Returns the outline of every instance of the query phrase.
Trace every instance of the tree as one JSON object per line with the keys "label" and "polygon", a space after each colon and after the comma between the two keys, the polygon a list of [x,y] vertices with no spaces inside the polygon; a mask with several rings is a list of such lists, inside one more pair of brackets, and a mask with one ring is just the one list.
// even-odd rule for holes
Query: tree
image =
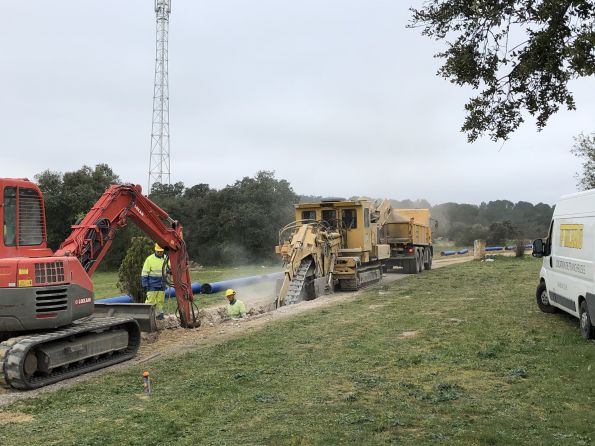
{"label": "tree", "polygon": [[489,232],[487,238],[487,243],[491,245],[498,245],[506,243],[507,241],[515,238],[517,234],[517,230],[508,219],[507,221],[498,222],[491,224],[489,228]]}
{"label": "tree", "polygon": [[178,198],[182,196],[184,192],[185,188],[183,182],[178,182],[172,185],[170,184],[163,184],[157,182],[152,185],[149,197],[154,200],[160,198]]}
{"label": "tree", "polygon": [[571,149],[571,153],[583,160],[582,167],[582,175],[577,174],[576,177],[578,181],[577,185],[580,190],[586,190],[595,188],[595,134],[586,135],[581,133],[579,136],[574,138],[574,143]]}
{"label": "tree", "polygon": [[134,302],[144,302],[146,299],[146,294],[141,285],[140,275],[145,260],[153,251],[154,243],[148,238],[144,236],[132,237],[130,245],[123,260],[122,261],[118,270],[118,286],[120,290],[132,297]]}
{"label": "tree", "polygon": [[48,245],[55,250],[69,234],[71,225],[75,224],[77,220],[86,214],[97,200],[110,185],[119,183],[120,179],[107,164],[99,164],[93,169],[85,165],[77,171],[62,173],[47,170],[35,175],[36,181],[44,195],[46,213]]}
{"label": "tree", "polygon": [[470,142],[487,133],[494,140],[506,140],[524,120],[522,111],[527,111],[536,118],[539,131],[544,128],[550,116],[564,106],[570,110],[576,109],[574,99],[567,82],[575,78],[592,76],[595,72],[595,5],[593,0],[426,0],[422,9],[412,9],[413,16],[410,27],[422,27],[422,34],[438,40],[449,39],[446,51],[436,54],[445,61],[438,74],[461,86],[466,85],[481,91],[465,105],[467,115],[461,130],[466,133]]}

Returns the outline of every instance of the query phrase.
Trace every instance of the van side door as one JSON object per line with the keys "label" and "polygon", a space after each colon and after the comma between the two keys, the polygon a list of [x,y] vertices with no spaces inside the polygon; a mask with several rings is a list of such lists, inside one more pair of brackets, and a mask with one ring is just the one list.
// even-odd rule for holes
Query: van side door
{"label": "van side door", "polygon": [[591,234],[593,223],[593,217],[572,217],[568,218],[560,218],[555,220],[552,232],[551,261],[552,266],[554,291],[550,291],[550,301],[558,307],[578,317],[578,302],[579,296],[584,296],[589,285],[592,281],[592,259],[593,251]]}
{"label": "van side door", "polygon": [[558,306],[553,298],[556,294],[556,275],[553,268],[552,242],[554,223],[552,219],[549,230],[548,235],[545,241],[543,261],[543,266],[542,276],[544,277],[551,304],[554,306]]}

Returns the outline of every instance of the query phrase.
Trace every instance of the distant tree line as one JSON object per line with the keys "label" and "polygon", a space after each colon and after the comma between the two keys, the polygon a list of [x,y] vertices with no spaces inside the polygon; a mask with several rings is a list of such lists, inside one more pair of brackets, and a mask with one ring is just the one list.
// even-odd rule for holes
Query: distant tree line
{"label": "distant tree line", "polygon": [[507,200],[496,200],[487,203],[483,202],[479,205],[451,203],[446,203],[431,207],[431,213],[433,220],[437,226],[434,230],[435,237],[445,237],[460,245],[471,245],[475,239],[485,239],[489,245],[499,245],[512,240],[521,239],[530,240],[544,236],[547,232],[553,212],[553,206],[542,203],[534,205],[528,202],[521,201],[514,203]]}
{"label": "distant tree line", "polygon": [[[261,171],[251,178],[247,177],[219,190],[214,189],[205,183],[187,187],[181,182],[171,185],[157,184],[153,186],[150,198],[184,226],[184,236],[191,259],[202,264],[237,264],[272,261],[277,259],[274,248],[278,241],[278,230],[294,218],[293,206],[299,199],[287,181],[276,179],[273,172]],[[35,176],[36,181],[44,195],[49,246],[56,250],[70,232],[70,227],[85,215],[109,185],[121,183],[120,177],[106,164],[100,164],[92,168],[85,166],[74,172],[59,173],[47,170]],[[131,243],[132,237],[142,235],[141,231],[131,223],[117,233],[112,245],[102,264],[101,269],[117,269]]]}
{"label": "distant tree line", "polygon": [[211,188],[206,184],[200,184],[187,188],[180,182],[173,185],[154,184],[150,198],[183,224],[185,238],[191,259],[204,264],[241,264],[277,260],[273,247],[278,244],[278,232],[285,225],[294,220],[294,204],[298,202],[298,198],[287,181],[276,179],[273,172],[261,171],[253,177],[246,177],[219,190]]}
{"label": "distant tree line", "polygon": [[[303,201],[318,201],[321,197],[296,195],[287,181],[275,178],[274,172],[260,171],[253,177],[246,177],[218,190],[204,183],[187,187],[182,183],[153,185],[150,198],[184,226],[184,235],[191,260],[207,265],[228,264],[226,265],[276,261],[274,247],[278,242],[278,230],[294,219],[294,204]],[[543,236],[547,231],[553,208],[543,202],[536,205],[521,201],[516,204],[505,200],[492,201],[481,205],[449,203],[432,206],[425,200],[393,200],[393,206],[403,208],[430,208],[435,237],[445,237],[460,245],[471,245],[475,239],[482,238],[495,245],[517,238],[531,239]],[[47,170],[34,177],[44,194],[46,209],[48,241],[50,247],[55,250],[69,234],[71,226],[85,215],[109,185],[122,182],[107,164],[99,164],[93,168],[85,166],[77,171],[62,173]],[[143,234],[131,223],[118,232],[102,264],[102,269],[117,269],[131,243],[132,238]]]}

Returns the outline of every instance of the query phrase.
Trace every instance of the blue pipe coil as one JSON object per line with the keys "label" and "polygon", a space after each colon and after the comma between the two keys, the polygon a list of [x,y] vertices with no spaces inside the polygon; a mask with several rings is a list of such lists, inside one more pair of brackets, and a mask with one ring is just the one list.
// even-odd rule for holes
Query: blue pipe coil
{"label": "blue pipe coil", "polygon": [[449,250],[447,251],[441,251],[440,254],[442,256],[448,256],[457,254],[457,251]]}
{"label": "blue pipe coil", "polygon": [[201,293],[206,294],[211,294],[219,292],[229,288],[251,285],[259,282],[276,280],[284,277],[284,272],[267,274],[255,276],[251,276],[240,278],[217,282],[203,284],[201,288]]}
{"label": "blue pipe coil", "polygon": [[462,255],[463,254],[467,254],[469,251],[469,249],[465,248],[460,250],[459,249],[458,254]]}
{"label": "blue pipe coil", "polygon": [[105,303],[132,303],[133,301],[132,297],[128,295],[121,295],[119,296],[112,297],[100,299],[95,300],[98,302]]}
{"label": "blue pipe coil", "polygon": [[[191,285],[193,295],[194,294],[198,294],[202,291],[201,290],[202,285],[198,282],[192,283],[192,287]],[[170,287],[165,290],[165,297],[168,298],[176,297],[175,290],[173,287]]]}
{"label": "blue pipe coil", "polygon": [[493,247],[487,247],[486,246],[485,251],[500,251],[504,250],[504,247],[500,246],[497,246]]}

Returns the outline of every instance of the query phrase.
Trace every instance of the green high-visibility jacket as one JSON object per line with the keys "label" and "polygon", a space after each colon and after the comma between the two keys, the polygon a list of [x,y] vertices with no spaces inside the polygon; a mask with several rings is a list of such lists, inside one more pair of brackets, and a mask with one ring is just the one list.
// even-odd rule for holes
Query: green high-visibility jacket
{"label": "green high-visibility jacket", "polygon": [[244,304],[241,300],[235,299],[234,303],[229,305],[228,304],[227,311],[228,316],[233,317],[244,317],[246,314],[246,309]]}
{"label": "green high-visibility jacket", "polygon": [[158,257],[154,254],[152,254],[145,260],[141,274],[141,285],[149,291],[157,291],[164,290],[166,285],[163,276],[163,269],[164,257]]}

